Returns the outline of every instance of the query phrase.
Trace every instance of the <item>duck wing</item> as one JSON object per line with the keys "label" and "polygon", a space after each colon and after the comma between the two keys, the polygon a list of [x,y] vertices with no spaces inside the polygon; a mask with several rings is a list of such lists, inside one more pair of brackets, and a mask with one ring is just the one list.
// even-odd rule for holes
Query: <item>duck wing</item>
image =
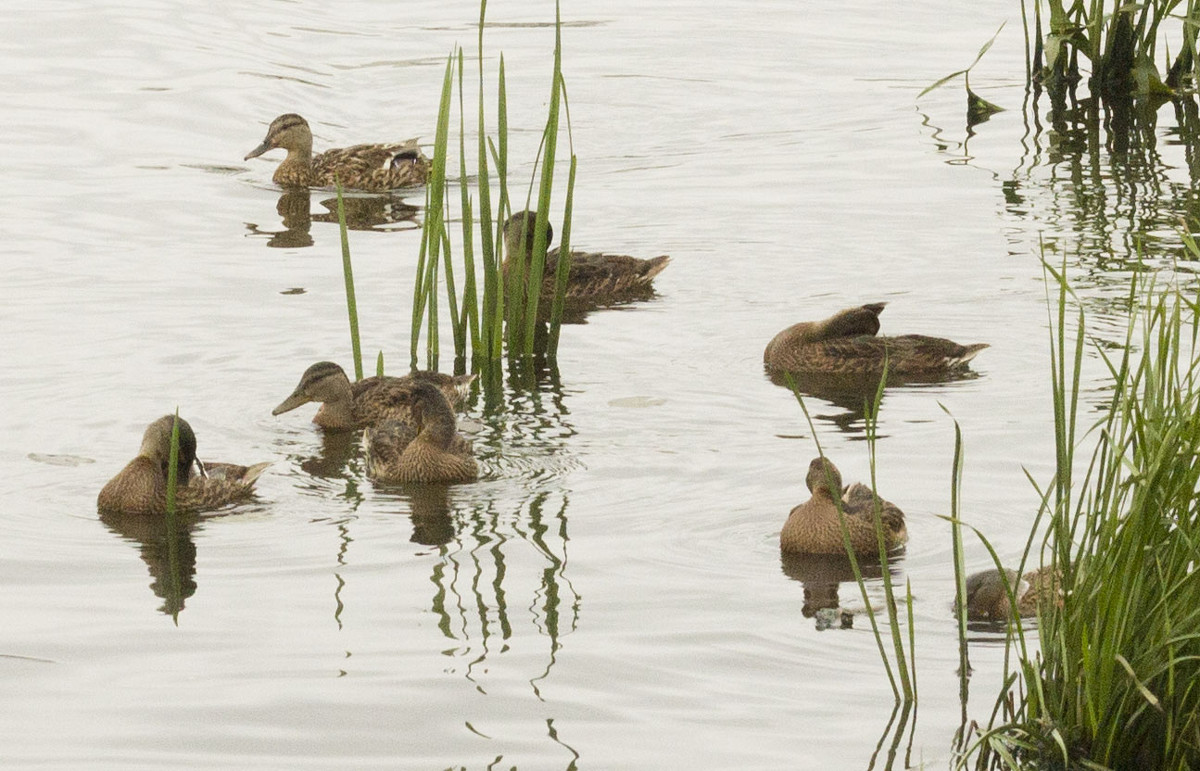
{"label": "duck wing", "polygon": [[324,185],[333,185],[338,182],[344,187],[377,192],[424,183],[430,164],[414,138],[400,143],[363,144],[329,150],[314,157],[312,163],[314,183]]}
{"label": "duck wing", "polygon": [[896,374],[912,374],[941,372],[963,369],[982,350],[989,347],[986,343],[963,345],[947,339],[922,335],[909,335],[880,338],[885,341],[887,353],[890,359],[889,369]]}
{"label": "duck wing", "polygon": [[863,520],[873,525],[876,505],[880,508],[880,521],[889,540],[902,541],[906,534],[904,514],[896,505],[878,496],[867,486],[861,483],[855,483],[846,487],[843,492],[843,505],[846,516]]}
{"label": "duck wing", "polygon": [[[651,281],[669,264],[670,258],[666,255],[645,259],[630,256],[595,252],[572,252],[570,273],[567,292],[568,296],[575,299],[614,298],[629,294],[651,293]],[[557,249],[548,253],[544,277],[546,290],[552,294],[559,253]]]}

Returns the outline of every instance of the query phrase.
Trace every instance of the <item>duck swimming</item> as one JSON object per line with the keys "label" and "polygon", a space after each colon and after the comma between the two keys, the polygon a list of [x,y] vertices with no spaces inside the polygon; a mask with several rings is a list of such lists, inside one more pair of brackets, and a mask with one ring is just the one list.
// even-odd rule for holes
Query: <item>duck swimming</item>
{"label": "duck swimming", "polygon": [[[1048,565],[1020,576],[1014,570],[1004,570],[1004,577],[998,569],[983,570],[966,578],[966,601],[968,620],[975,621],[1003,622],[1018,616],[1024,618],[1036,616],[1040,605],[1060,601],[1059,574]],[[1005,585],[1005,578],[1012,587],[1017,601],[1015,612]]]}
{"label": "duck swimming", "polygon": [[778,333],[764,350],[764,363],[768,370],[814,374],[851,375],[881,375],[886,362],[890,375],[924,377],[946,376],[966,370],[968,364],[988,343],[962,345],[946,339],[921,335],[877,336],[880,327],[879,316],[887,303],[879,302],[843,310],[824,320],[798,323]]}
{"label": "duck swimming", "polygon": [[332,187],[339,182],[343,188],[368,192],[381,192],[424,184],[428,176],[430,164],[414,138],[398,143],[361,144],[345,148],[335,148],[313,156],[311,128],[299,114],[288,113],[273,120],[262,143],[246,155],[244,160],[252,159],[276,148],[285,149],[288,155],[279,165],[273,175],[273,181],[283,187]]}
{"label": "duck swimming", "polygon": [[859,556],[878,556],[878,544],[874,520],[876,503],[879,507],[885,547],[890,550],[902,545],[907,539],[904,514],[898,507],[874,494],[870,488],[860,482],[843,488],[840,472],[828,458],[817,457],[811,461],[805,481],[812,498],[792,509],[780,535],[781,551],[814,554],[845,554],[845,549],[835,496],[839,499],[852,549]]}
{"label": "duck swimming", "polygon": [[386,419],[366,429],[363,436],[366,472],[370,479],[380,482],[406,483],[410,482],[453,483],[474,481],[478,476],[478,467],[473,455],[471,444],[457,433],[454,413],[443,392],[429,381],[415,380],[397,389],[396,400],[410,410],[411,420]]}
{"label": "duck swimming", "polygon": [[312,421],[325,429],[336,430],[359,429],[389,418],[405,421],[409,419],[410,411],[406,387],[414,381],[428,382],[440,389],[452,406],[458,406],[465,398],[471,383],[475,378],[474,374],[454,376],[428,371],[418,371],[402,377],[373,376],[351,383],[342,367],[335,363],[326,361],[316,363],[307,369],[291,395],[271,411],[276,416],[313,401],[322,403]]}
{"label": "duck swimming", "polygon": [[[97,497],[100,512],[114,514],[157,515],[165,514],[172,429],[175,415],[166,415],[151,423],[145,430],[138,455],[104,486]],[[177,462],[176,503],[181,510],[198,511],[215,509],[252,496],[254,482],[271,463],[266,462],[248,466],[224,463],[202,464],[196,458],[197,441],[193,430],[185,420],[179,418],[179,450]],[[191,474],[193,464],[199,464],[202,473],[199,477]]]}
{"label": "duck swimming", "polygon": [[[670,257],[666,255],[645,259],[622,255],[571,251],[566,295],[568,300],[599,304],[642,298],[652,294],[651,282],[669,263]],[[509,218],[503,226],[506,255],[502,267],[506,281],[513,264],[523,259],[526,272],[531,262],[537,215],[532,211],[522,211]],[[554,297],[556,274],[560,250],[556,248],[547,252],[543,273],[541,296],[545,301]],[[548,222],[546,228],[546,244],[550,243],[554,232]]]}

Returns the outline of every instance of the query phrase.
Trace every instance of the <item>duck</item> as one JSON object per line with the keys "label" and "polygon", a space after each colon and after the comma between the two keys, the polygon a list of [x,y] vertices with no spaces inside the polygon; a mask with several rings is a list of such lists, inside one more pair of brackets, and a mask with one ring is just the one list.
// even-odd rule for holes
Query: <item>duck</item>
{"label": "duck", "polygon": [[[165,514],[172,430],[176,416],[168,414],[149,424],[144,433],[138,455],[103,487],[97,498],[98,510],[109,514],[150,516]],[[226,463],[202,463],[196,458],[197,441],[193,430],[186,420],[178,417],[179,431],[176,500],[179,509],[185,511],[202,511],[215,509],[249,498],[253,493],[253,484],[271,463],[265,462],[248,466]],[[194,464],[201,470],[198,476],[191,474]]]}
{"label": "duck", "polygon": [[475,378],[474,374],[453,376],[431,371],[418,371],[402,377],[384,376],[373,376],[351,383],[344,369],[334,362],[324,361],[311,365],[303,374],[292,394],[271,411],[275,417],[312,401],[322,403],[312,421],[326,430],[354,430],[363,428],[388,418],[408,420],[410,412],[407,402],[401,401],[403,389],[414,381],[428,382],[440,389],[452,406],[458,407],[465,400],[470,385]]}
{"label": "duck", "polygon": [[298,114],[288,113],[273,119],[262,143],[247,154],[244,160],[249,160],[277,148],[286,149],[287,155],[274,172],[272,181],[283,187],[330,187],[340,183],[343,188],[368,192],[382,192],[424,184],[429,174],[430,162],[420,149],[415,138],[397,143],[363,144],[327,150],[314,156],[312,152],[312,134],[308,122]]}
{"label": "duck", "polygon": [[907,538],[904,514],[897,506],[877,496],[868,486],[858,483],[843,488],[841,473],[828,458],[818,457],[811,461],[806,479],[811,499],[793,508],[779,536],[782,552],[814,554],[846,554],[836,500],[840,500],[851,547],[857,557],[878,556],[878,542],[874,523],[875,507],[879,508],[885,548],[890,551],[904,544]]}
{"label": "duck", "polygon": [[900,377],[943,377],[963,372],[974,357],[989,345],[985,343],[962,345],[947,339],[922,335],[877,336],[880,326],[879,316],[887,303],[877,302],[843,310],[822,321],[797,323],[781,331],[769,342],[764,352],[764,364],[769,371],[858,376],[880,376],[886,363],[889,374]]}
{"label": "duck", "polygon": [[[1013,570],[988,569],[970,575],[966,580],[966,602],[968,621],[1004,622],[1017,617],[1025,618],[1037,616],[1039,606],[1060,601],[1060,574],[1050,566],[1044,566],[1020,576]],[[1013,589],[1017,602],[1014,610],[1005,582]]]}
{"label": "duck", "polygon": [[473,481],[478,478],[478,467],[473,455],[471,443],[458,434],[453,410],[444,393],[431,382],[415,379],[396,389],[396,401],[409,408],[410,420],[386,419],[364,430],[363,441],[367,477],[377,482],[392,483],[457,483]]}
{"label": "duck", "polygon": [[[625,255],[571,251],[566,297],[570,301],[599,304],[646,297],[652,293],[651,281],[668,266],[671,257],[665,255],[644,259]],[[504,222],[505,257],[502,267],[506,282],[512,265],[522,259],[527,271],[531,263],[537,214],[533,211],[521,211]],[[556,273],[560,250],[556,248],[547,251],[543,272],[541,298],[548,301],[554,297],[556,286]],[[547,222],[545,236],[547,246],[552,240],[553,228]]]}

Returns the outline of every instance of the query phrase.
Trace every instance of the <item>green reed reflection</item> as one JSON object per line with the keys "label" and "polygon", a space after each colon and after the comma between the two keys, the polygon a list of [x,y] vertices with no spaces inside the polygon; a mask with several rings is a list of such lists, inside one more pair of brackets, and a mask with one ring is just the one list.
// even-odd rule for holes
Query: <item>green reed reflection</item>
{"label": "green reed reflection", "polygon": [[548,639],[544,668],[528,680],[536,697],[541,698],[538,684],[549,676],[561,646],[561,637],[574,631],[579,621],[579,595],[567,575],[567,497],[543,492],[534,494],[528,502],[509,511],[490,504],[477,507],[460,518],[461,532],[442,547],[437,562],[433,565],[430,580],[435,589],[431,604],[443,637],[455,644],[443,654],[468,661],[463,674],[482,693],[487,693],[476,672],[496,666],[489,658],[507,652],[522,627],[513,615],[517,596],[536,635]]}
{"label": "green reed reflection", "polygon": [[540,701],[540,684],[551,675],[564,637],[577,629],[581,598],[568,576],[568,525],[569,493],[563,489],[558,477],[571,465],[566,439],[575,433],[565,419],[567,412],[557,372],[552,366],[538,368],[532,360],[513,366],[499,393],[484,385],[486,434],[476,440],[477,451],[484,466],[503,466],[507,475],[525,477],[525,495],[508,503],[495,497],[444,517],[453,523],[432,567],[430,579],[435,589],[431,604],[443,638],[454,643],[442,653],[465,662],[464,675],[482,694],[488,692],[478,674],[496,669],[494,658],[524,647],[518,641],[530,642],[527,630],[532,628],[535,640],[546,639],[544,651],[536,656],[545,663],[525,678]]}

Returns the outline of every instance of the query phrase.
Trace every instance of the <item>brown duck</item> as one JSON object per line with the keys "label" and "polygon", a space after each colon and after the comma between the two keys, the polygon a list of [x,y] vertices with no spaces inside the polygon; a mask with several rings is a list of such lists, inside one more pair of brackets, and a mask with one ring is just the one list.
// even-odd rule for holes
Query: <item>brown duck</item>
{"label": "brown duck", "polygon": [[785,552],[820,554],[845,554],[845,549],[835,496],[839,497],[853,551],[860,556],[878,555],[878,543],[874,524],[875,506],[879,506],[885,546],[889,551],[907,541],[904,513],[895,505],[876,496],[868,486],[858,483],[843,488],[840,473],[831,461],[818,457],[811,461],[806,480],[812,498],[792,509],[780,535],[781,549]]}
{"label": "brown duck", "polygon": [[[571,251],[566,298],[578,302],[601,304],[648,297],[652,294],[651,282],[669,263],[670,257],[666,255],[645,259],[622,255]],[[524,211],[513,215],[504,224],[506,256],[502,267],[506,281],[514,261],[524,260],[524,268],[527,272],[531,262],[536,224],[536,212]],[[553,299],[560,249],[548,250],[544,264],[541,297],[545,300]],[[548,222],[546,228],[546,244],[551,243],[553,232]]]}
{"label": "brown duck", "polygon": [[386,419],[365,430],[363,437],[367,476],[375,481],[399,483],[418,482],[447,483],[469,482],[478,478],[478,469],[470,443],[457,433],[455,415],[443,392],[429,381],[414,380],[397,389],[396,400],[410,410],[411,420]]}
{"label": "brown duck", "polygon": [[770,371],[848,375],[880,375],[886,360],[889,373],[898,376],[940,376],[963,371],[974,357],[989,344],[961,345],[946,339],[921,335],[877,336],[880,327],[879,316],[886,304],[881,302],[843,310],[822,321],[798,323],[782,331],[771,340],[764,351],[764,363]]}
{"label": "brown duck", "polygon": [[[1025,617],[1037,616],[1039,605],[1060,601],[1059,574],[1048,565],[1020,576],[1014,570],[1005,570],[1003,577],[999,570],[991,569],[977,572],[966,579],[966,602],[969,621],[1004,622],[1016,616]],[[1005,578],[1012,587],[1017,601],[1015,614],[1008,592],[1005,587]]]}
{"label": "brown duck", "polygon": [[[176,416],[166,415],[150,424],[144,433],[139,454],[102,488],[98,497],[98,507],[101,512],[115,514],[158,515],[165,513],[172,428]],[[252,496],[254,482],[271,463],[265,462],[247,467],[228,463],[201,464],[196,457],[197,439],[189,424],[180,417],[176,499],[179,510],[198,511],[215,509]],[[201,475],[192,475],[192,464],[199,464]]]}
{"label": "brown duck", "polygon": [[273,181],[283,187],[331,187],[339,182],[343,188],[372,192],[380,192],[424,184],[428,176],[430,165],[414,138],[400,143],[364,144],[332,149],[314,156],[312,152],[312,133],[306,120],[297,114],[286,114],[278,117],[272,122],[262,143],[245,156],[245,161],[276,148],[286,149],[287,155],[273,174]]}
{"label": "brown duck", "polygon": [[351,383],[342,367],[334,362],[317,362],[307,369],[291,395],[272,410],[272,415],[279,415],[312,401],[322,403],[312,421],[325,429],[338,430],[359,429],[389,418],[405,421],[409,419],[410,412],[405,388],[414,381],[426,381],[439,388],[453,406],[458,406],[464,400],[475,374],[454,376],[428,371],[418,371],[402,377],[373,376]]}

